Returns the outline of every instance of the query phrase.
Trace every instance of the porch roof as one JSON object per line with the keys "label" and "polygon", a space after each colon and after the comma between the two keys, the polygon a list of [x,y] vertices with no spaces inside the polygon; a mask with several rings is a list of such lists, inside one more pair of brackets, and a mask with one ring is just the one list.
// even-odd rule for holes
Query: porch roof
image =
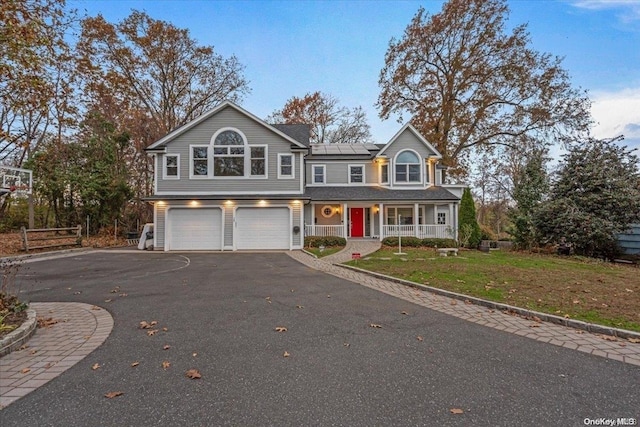
{"label": "porch roof", "polygon": [[370,201],[374,202],[399,201],[458,201],[461,199],[442,187],[432,187],[425,189],[390,189],[382,187],[372,186],[319,186],[317,187],[306,187],[304,196],[312,201],[316,200],[321,201]]}

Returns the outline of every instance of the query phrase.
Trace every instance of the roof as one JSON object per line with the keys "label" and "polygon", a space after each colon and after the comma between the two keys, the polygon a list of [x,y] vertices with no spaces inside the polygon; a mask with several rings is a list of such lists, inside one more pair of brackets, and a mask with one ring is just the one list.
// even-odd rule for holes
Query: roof
{"label": "roof", "polygon": [[310,144],[311,151],[307,158],[308,159],[324,159],[347,160],[356,160],[369,159],[373,158],[380,149],[376,144],[366,144],[356,143],[354,144]]}
{"label": "roof", "polygon": [[372,186],[320,186],[316,187],[306,187],[304,196],[312,200],[335,201],[374,201],[378,202],[395,201],[458,201],[460,199],[443,187],[432,187],[425,189],[389,189],[384,187]]}
{"label": "roof", "polygon": [[287,135],[306,146],[309,146],[310,142],[311,125],[307,124],[272,124],[272,126]]}
{"label": "roof", "polygon": [[219,105],[168,134],[159,140],[150,145],[146,150],[152,151],[164,146],[165,145],[182,134],[226,108],[232,108],[252,120],[265,127],[289,141],[294,146],[300,148],[308,148],[303,143],[298,141],[280,130],[268,124],[256,116],[230,101],[224,101]]}
{"label": "roof", "polygon": [[208,195],[193,194],[191,195],[187,194],[171,195],[153,195],[143,198],[144,201],[158,201],[181,200],[308,200],[307,196],[299,194],[277,194],[273,195],[269,194],[247,194],[237,195],[233,194],[219,195],[214,194]]}
{"label": "roof", "polygon": [[441,159],[442,157],[441,153],[431,144],[409,123],[407,123],[401,128],[381,150],[377,155],[382,155],[407,129],[414,134],[419,141],[435,154],[435,158]]}

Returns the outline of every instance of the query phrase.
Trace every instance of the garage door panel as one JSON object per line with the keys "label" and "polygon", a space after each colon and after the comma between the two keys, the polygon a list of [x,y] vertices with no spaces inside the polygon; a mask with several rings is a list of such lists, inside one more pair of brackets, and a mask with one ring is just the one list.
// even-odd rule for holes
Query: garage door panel
{"label": "garage door panel", "polygon": [[171,209],[169,212],[168,228],[170,235],[170,250],[221,250],[221,210],[217,208],[201,208],[199,209]]}
{"label": "garage door panel", "polygon": [[288,208],[239,208],[236,212],[236,248],[240,250],[281,249],[290,249],[290,213]]}

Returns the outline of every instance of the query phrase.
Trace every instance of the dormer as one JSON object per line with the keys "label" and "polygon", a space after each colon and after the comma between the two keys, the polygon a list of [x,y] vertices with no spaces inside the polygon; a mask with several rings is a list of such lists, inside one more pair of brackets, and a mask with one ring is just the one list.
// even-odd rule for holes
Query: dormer
{"label": "dormer", "polygon": [[379,152],[375,157],[375,161],[379,168],[380,185],[398,189],[405,188],[409,189],[424,188],[436,185],[441,185],[441,173],[439,181],[436,165],[443,156],[410,124],[406,124]]}

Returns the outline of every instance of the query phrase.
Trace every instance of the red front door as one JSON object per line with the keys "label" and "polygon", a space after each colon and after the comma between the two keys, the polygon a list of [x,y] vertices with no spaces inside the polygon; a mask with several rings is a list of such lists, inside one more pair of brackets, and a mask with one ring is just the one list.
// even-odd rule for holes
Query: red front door
{"label": "red front door", "polygon": [[350,237],[364,237],[364,208],[351,208],[350,211],[351,228]]}

